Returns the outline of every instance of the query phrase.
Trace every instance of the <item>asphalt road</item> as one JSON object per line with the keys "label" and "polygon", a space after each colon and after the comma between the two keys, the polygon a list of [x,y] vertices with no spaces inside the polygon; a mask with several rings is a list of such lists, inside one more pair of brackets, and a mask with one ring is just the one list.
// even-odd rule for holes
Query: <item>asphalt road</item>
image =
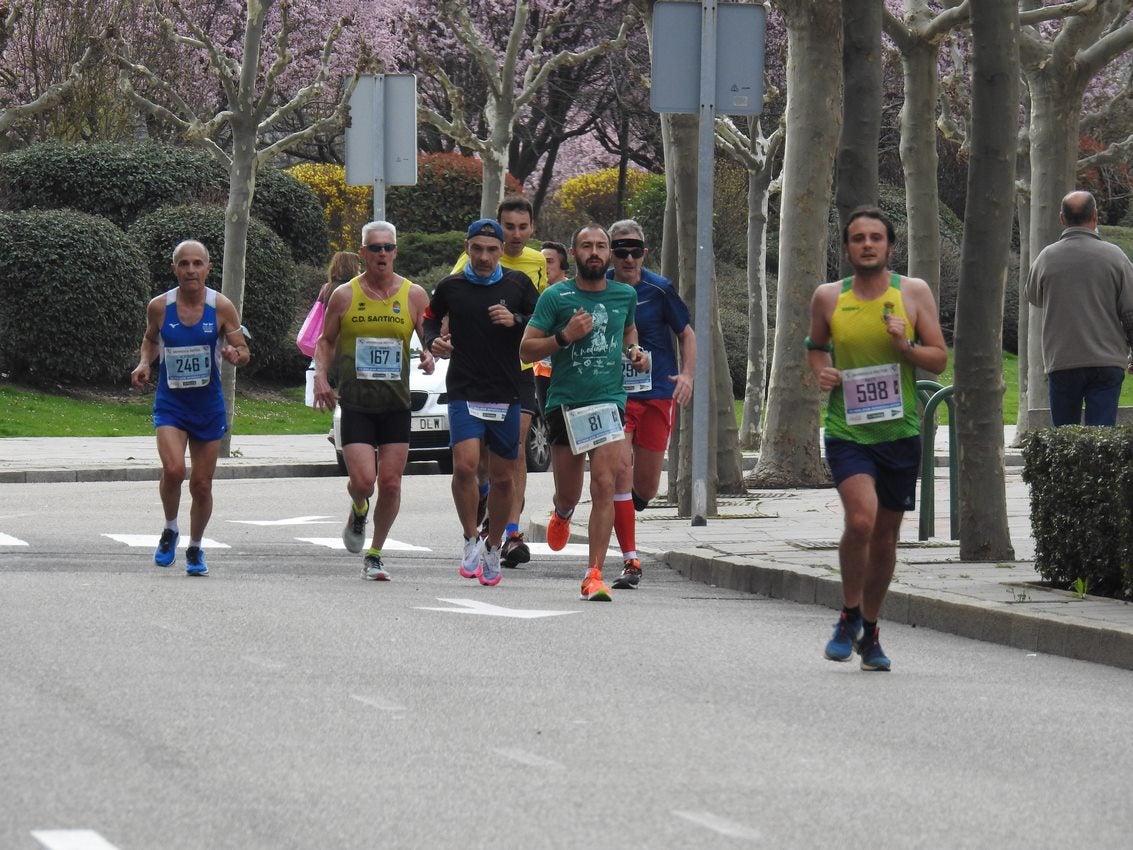
{"label": "asphalt road", "polygon": [[[691,584],[666,568],[647,563],[643,586],[606,604],[578,602],[581,556],[541,553],[493,589],[458,578],[459,537],[446,476],[408,477],[403,508],[385,557],[395,580],[377,585],[358,578],[359,560],[336,545],[346,505],[342,479],[218,481],[207,578],[186,578],[182,562],[164,571],[150,561],[160,522],[155,483],[4,485],[0,499],[0,847],[86,850],[168,848],[578,847],[1053,847],[1128,848],[1133,820],[1127,801],[1133,750],[1128,718],[1133,682],[1128,672],[900,626],[882,630],[895,672],[873,675],[820,657],[832,624],[829,611]],[[528,487],[532,511],[549,504],[550,475],[538,475]]]}

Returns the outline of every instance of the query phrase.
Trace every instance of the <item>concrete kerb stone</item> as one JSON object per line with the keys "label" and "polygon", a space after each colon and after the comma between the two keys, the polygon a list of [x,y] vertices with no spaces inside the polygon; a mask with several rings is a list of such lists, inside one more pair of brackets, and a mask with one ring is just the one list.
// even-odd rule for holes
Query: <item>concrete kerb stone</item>
{"label": "concrete kerb stone", "polygon": [[[70,469],[13,470],[0,472],[0,483],[18,484],[69,483],[89,483],[122,481],[135,482],[148,482],[160,480],[162,470],[156,465],[132,467],[81,467]],[[319,464],[304,463],[288,464],[246,464],[218,465],[214,474],[214,480],[230,480],[248,478],[286,478],[331,477],[340,475],[336,463]],[[191,467],[186,468],[186,481],[191,473]]]}
{"label": "concrete kerb stone", "polygon": [[[1020,605],[954,597],[938,591],[906,589],[894,584],[888,594],[880,617],[885,620],[1044,654],[1073,658],[1133,670],[1133,628],[1104,627],[1086,619],[1061,616],[1043,616],[1039,612],[1022,610]],[[751,558],[720,555],[710,549],[658,551],[656,557],[689,580],[718,587],[838,610],[842,606],[840,583],[838,575],[817,575],[809,568],[795,568],[755,563]]]}

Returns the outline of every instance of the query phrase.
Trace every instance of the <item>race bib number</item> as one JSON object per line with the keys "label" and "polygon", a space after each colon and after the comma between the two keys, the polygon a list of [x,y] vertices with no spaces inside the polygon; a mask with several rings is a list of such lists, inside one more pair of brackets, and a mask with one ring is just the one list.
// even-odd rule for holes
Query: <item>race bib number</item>
{"label": "race bib number", "polygon": [[208,345],[165,348],[165,360],[167,383],[170,388],[177,389],[207,386],[210,382],[212,363],[212,351]]}
{"label": "race bib number", "polygon": [[567,429],[569,443],[573,454],[579,455],[604,444],[624,439],[624,432],[617,405],[611,402],[584,406],[571,409],[564,405],[562,408]]}
{"label": "race bib number", "polygon": [[380,380],[385,381],[400,380],[402,372],[402,342],[395,338],[360,338],[356,341],[356,377],[361,380]]}
{"label": "race bib number", "polygon": [[627,394],[638,393],[648,391],[652,389],[651,371],[652,367],[652,362],[650,357],[649,368],[642,372],[638,372],[634,367],[631,360],[623,354],[622,356],[623,388]]}
{"label": "race bib number", "polygon": [[502,422],[506,420],[509,411],[510,405],[506,403],[489,403],[468,401],[466,403],[469,414],[474,417],[484,421],[495,422]]}
{"label": "race bib number", "polygon": [[899,364],[892,363],[883,365],[844,370],[842,378],[843,394],[847,424],[856,425],[899,419],[905,416]]}

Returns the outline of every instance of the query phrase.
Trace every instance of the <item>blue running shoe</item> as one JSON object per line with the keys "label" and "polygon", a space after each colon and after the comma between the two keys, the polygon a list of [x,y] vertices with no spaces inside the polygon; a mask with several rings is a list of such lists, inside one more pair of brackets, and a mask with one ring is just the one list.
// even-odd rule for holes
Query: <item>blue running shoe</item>
{"label": "blue running shoe", "polygon": [[882,649],[879,640],[879,629],[874,629],[873,635],[866,635],[861,638],[858,650],[861,657],[860,668],[864,671],[888,672],[891,668],[891,662]]}
{"label": "blue running shoe", "polygon": [[834,630],[833,636],[827,644],[825,650],[825,658],[841,662],[849,661],[857,648],[863,632],[862,621],[860,616],[851,619],[843,612]]}
{"label": "blue running shoe", "polygon": [[155,564],[161,567],[168,567],[172,565],[175,559],[176,549],[179,538],[179,533],[171,529],[163,529],[158,546],[154,554],[154,560]]}
{"label": "blue running shoe", "polygon": [[208,569],[203,551],[200,547],[192,546],[186,550],[186,574],[192,576],[202,576],[208,574]]}

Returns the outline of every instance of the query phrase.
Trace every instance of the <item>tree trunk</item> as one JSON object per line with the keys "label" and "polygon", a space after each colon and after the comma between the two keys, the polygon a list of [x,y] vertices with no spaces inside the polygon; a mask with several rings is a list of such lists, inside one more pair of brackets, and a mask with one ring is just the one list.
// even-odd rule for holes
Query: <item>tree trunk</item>
{"label": "tree trunk", "polygon": [[[836,160],[836,201],[840,225],[844,226],[852,209],[863,205],[876,205],[879,197],[878,152],[882,110],[882,57],[881,52],[882,4],[874,0],[843,0],[843,71],[845,83],[842,114],[842,125]],[[844,256],[842,262],[843,275],[851,272]]]}
{"label": "tree trunk", "polygon": [[831,200],[831,173],[837,146],[842,89],[841,44],[841,5],[837,3],[813,3],[808,0],[781,0],[788,33],[786,140],[783,174],[780,233],[780,259],[773,363],[760,459],[751,480],[759,487],[823,486],[830,483],[819,452],[818,429],[820,397],[814,377],[807,366],[803,341],[809,330],[809,304],[815,285],[825,279],[828,212]]}
{"label": "tree trunk", "polygon": [[[664,113],[660,117],[663,153],[666,171],[666,200],[660,258],[660,266],[662,275],[677,283],[679,291],[680,269],[677,230],[676,182],[671,173],[669,164],[674,160],[672,114]],[[677,498],[679,474],[682,463],[691,469],[691,456],[681,460],[682,434],[691,427],[691,418],[678,409],[675,415],[675,420],[669,443],[666,482],[666,491],[671,501],[676,502]]]}
{"label": "tree trunk", "polygon": [[772,169],[769,162],[759,171],[749,170],[747,248],[748,261],[747,265],[749,333],[745,393],[739,433],[739,447],[757,451],[760,447],[760,429],[765,400],[764,393],[767,371],[767,336],[766,251],[769,191]]}
{"label": "tree trunk", "polygon": [[1014,560],[1014,554],[1007,522],[1002,417],[1003,383],[1001,362],[1003,306],[1011,246],[1019,92],[1018,19],[1016,0],[983,0],[972,5],[972,113],[967,200],[954,340],[956,421],[959,451],[960,560]]}
{"label": "tree trunk", "polygon": [[908,275],[925,279],[939,304],[941,245],[937,172],[938,166],[936,118],[939,90],[938,49],[937,44],[917,41],[901,52],[904,75],[904,100],[900,115],[900,151],[906,187]]}
{"label": "tree trunk", "polygon": [[[675,278],[681,296],[689,306],[695,327],[696,299],[696,242],[697,232],[696,209],[698,170],[698,116],[685,114],[674,114],[670,117],[671,143],[666,160],[666,182],[672,185],[676,222],[675,228],[667,234],[667,239],[675,238],[678,256],[678,274]],[[676,481],[669,497],[677,504],[679,516],[691,516],[692,468],[692,452],[693,438],[690,415],[682,411]],[[710,516],[717,514],[716,497],[717,435],[713,429],[708,435],[708,455],[706,513]],[[698,339],[698,356],[715,358],[715,344]],[[715,387],[697,387],[694,392],[710,392],[710,412],[715,410],[716,396]]]}
{"label": "tree trunk", "polygon": [[[225,216],[221,292],[230,299],[241,317],[244,293],[246,254],[251,205],[255,191],[257,169],[256,123],[245,116],[233,115],[231,120],[233,129],[233,150],[229,173],[229,192]],[[236,368],[225,361],[220,369],[226,412],[229,427],[221,443],[220,456],[229,458],[234,415]]]}
{"label": "tree trunk", "polygon": [[509,155],[509,145],[513,115],[508,111],[505,104],[497,102],[494,107],[490,107],[490,120],[492,124],[491,141],[488,149],[482,152],[483,170],[483,178],[480,215],[484,218],[495,218],[499,204],[504,196]]}
{"label": "tree trunk", "polygon": [[[1030,252],[1029,233],[1031,219],[1029,186],[1030,180],[1029,144],[1024,141],[1017,152],[1016,185],[1024,187],[1016,189],[1016,215],[1020,240],[1019,253],[1019,271],[1014,285],[1017,291],[1018,314],[1017,325],[1017,353],[1018,397],[1015,433],[1011,445],[1016,448],[1021,447],[1021,436],[1035,428],[1044,426],[1038,422],[1032,423],[1030,414],[1029,367],[1030,337],[1030,313],[1024,290],[1032,257]],[[1024,91],[1022,95],[1024,106],[1025,120],[1029,126],[1029,96]]]}

